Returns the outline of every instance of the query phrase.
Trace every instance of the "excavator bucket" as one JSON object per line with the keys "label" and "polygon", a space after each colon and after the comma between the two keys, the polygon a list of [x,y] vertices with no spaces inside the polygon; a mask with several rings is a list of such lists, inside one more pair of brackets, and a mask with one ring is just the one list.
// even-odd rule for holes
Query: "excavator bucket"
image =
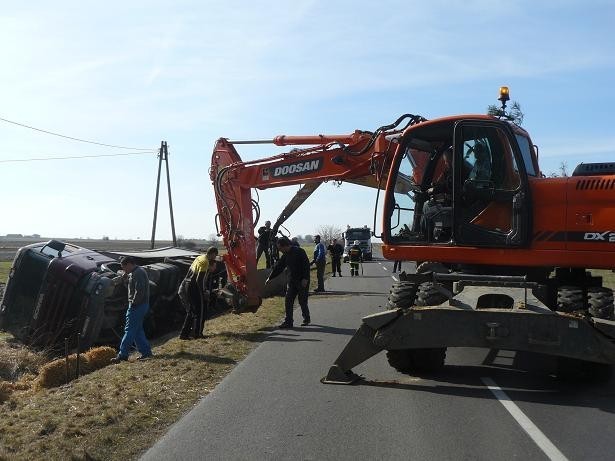
{"label": "excavator bucket", "polygon": [[[286,277],[281,275],[271,280],[269,284],[264,284],[271,272],[271,269],[261,269],[257,271],[257,278],[255,282],[258,285],[256,290],[259,295],[259,299],[284,294],[286,283]],[[228,305],[232,307],[234,313],[251,312],[255,312],[260,305],[260,301],[257,305],[251,305],[247,300],[247,298],[230,282],[224,289],[220,290],[220,294],[225,300]]]}

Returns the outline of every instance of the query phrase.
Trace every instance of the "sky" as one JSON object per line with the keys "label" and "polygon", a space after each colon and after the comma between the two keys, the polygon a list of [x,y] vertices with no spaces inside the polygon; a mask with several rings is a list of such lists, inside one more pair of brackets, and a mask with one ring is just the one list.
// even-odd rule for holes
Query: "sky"
{"label": "sky", "polygon": [[[548,175],[566,161],[570,173],[579,162],[615,161],[615,1],[495,1],[491,0],[443,1],[190,1],[55,1],[5,2],[0,13],[0,101],[0,118],[77,138],[153,151],[139,155],[31,162],[8,162],[4,160],[131,153],[135,151],[72,141],[0,121],[0,233],[40,234],[49,237],[150,238],[158,161],[154,150],[167,140],[176,232],[186,238],[206,238],[215,233],[215,201],[208,171],[215,139],[269,139],[280,134],[350,133],[356,129],[373,130],[408,112],[431,118],[455,114],[482,113],[497,100],[499,86],[509,85],[512,100],[519,102],[525,115],[523,125],[539,148],[541,169]],[[376,192],[359,186],[323,184],[285,225],[293,235],[314,234],[320,224],[372,226]],[[274,221],[298,187],[260,191],[261,218]],[[161,190],[157,237],[168,239],[171,235],[165,188]],[[237,148],[244,161],[264,157],[284,151],[264,145]]]}

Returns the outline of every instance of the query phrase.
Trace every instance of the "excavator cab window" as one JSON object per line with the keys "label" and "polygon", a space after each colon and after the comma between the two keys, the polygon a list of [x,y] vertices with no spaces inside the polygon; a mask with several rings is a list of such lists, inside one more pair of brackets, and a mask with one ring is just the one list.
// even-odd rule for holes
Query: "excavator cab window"
{"label": "excavator cab window", "polygon": [[529,203],[529,191],[523,154],[512,131],[506,125],[490,122],[463,120],[453,124],[449,122],[417,128],[404,142],[396,164],[397,172],[390,177],[387,211],[389,222],[389,237],[391,242],[421,245],[461,245],[495,247],[521,246],[526,244],[531,213]]}
{"label": "excavator cab window", "polygon": [[455,138],[458,164],[455,192],[455,235],[457,243],[462,244],[497,247],[518,246],[524,242],[528,219],[527,209],[522,206],[527,200],[526,188],[523,182],[515,149],[516,139],[505,129],[490,124],[467,123],[456,126]]}

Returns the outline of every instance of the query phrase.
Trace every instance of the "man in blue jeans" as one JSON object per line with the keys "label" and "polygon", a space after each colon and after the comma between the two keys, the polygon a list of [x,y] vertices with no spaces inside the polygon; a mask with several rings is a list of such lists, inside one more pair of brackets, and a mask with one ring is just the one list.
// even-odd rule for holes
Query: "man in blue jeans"
{"label": "man in blue jeans", "polygon": [[126,314],[125,331],[120,346],[118,354],[112,361],[112,363],[118,363],[122,361],[127,361],[130,353],[130,349],[135,342],[137,349],[141,354],[138,360],[146,359],[152,356],[151,348],[144,331],[143,326],[143,321],[149,309],[149,280],[146,271],[141,267],[136,264],[136,259],[130,256],[126,256],[120,260],[121,266],[124,272],[123,278],[127,277],[128,297],[128,308]]}

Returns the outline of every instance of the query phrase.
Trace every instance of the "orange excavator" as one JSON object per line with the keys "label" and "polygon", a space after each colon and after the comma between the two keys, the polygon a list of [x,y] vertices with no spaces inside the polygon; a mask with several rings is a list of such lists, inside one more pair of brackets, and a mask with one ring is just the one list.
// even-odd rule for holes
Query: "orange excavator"
{"label": "orange excavator", "polygon": [[[434,371],[443,366],[447,347],[481,347],[536,352],[560,357],[559,374],[615,363],[615,323],[613,319],[613,293],[591,269],[615,269],[615,163],[581,163],[570,177],[546,178],[539,169],[538,150],[525,130],[511,121],[507,113],[508,87],[500,88],[502,107],[496,115],[458,115],[429,120],[409,113],[374,131],[358,131],[344,135],[280,136],[264,141],[231,141],[222,137],[215,145],[210,173],[219,210],[215,220],[228,252],[224,257],[233,280],[226,292],[237,312],[257,309],[261,301],[256,265],[254,231],[259,212],[251,191],[291,185],[303,185],[273,225],[274,232],[325,181],[344,181],[371,187],[384,194],[381,233],[383,255],[386,259],[416,261],[415,274],[403,274],[389,293],[388,310],[363,318],[362,324],[322,381],[329,383],[351,383],[357,379],[351,368],[385,349],[390,364],[403,373]],[[259,143],[295,147],[286,153],[243,163],[237,151],[237,145]]]}

